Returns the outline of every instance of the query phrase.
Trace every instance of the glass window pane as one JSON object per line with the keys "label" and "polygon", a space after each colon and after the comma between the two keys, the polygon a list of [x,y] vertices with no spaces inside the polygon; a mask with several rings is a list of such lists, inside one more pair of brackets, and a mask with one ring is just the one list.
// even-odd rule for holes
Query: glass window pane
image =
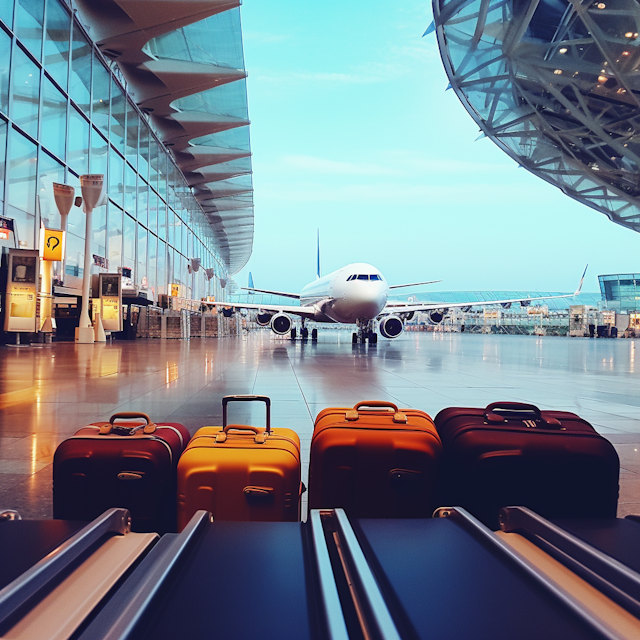
{"label": "glass window pane", "polygon": [[149,182],[149,183],[153,188],[157,190],[158,171],[159,159],[160,152],[158,144],[154,138],[150,138],[150,143]]}
{"label": "glass window pane", "polygon": [[11,29],[13,25],[13,20],[14,4],[12,0],[7,1],[9,2],[0,2],[0,19]]}
{"label": "glass window pane", "polygon": [[149,187],[143,180],[139,179],[138,182],[137,207],[137,220],[146,226],[148,218],[148,207]]}
{"label": "glass window pane", "polygon": [[40,73],[38,68],[23,51],[20,47],[16,47],[12,75],[12,94],[10,108],[10,113],[15,123],[26,131],[31,137],[37,138],[39,103]]}
{"label": "glass window pane", "polygon": [[49,0],[47,7],[47,17],[44,48],[44,65],[46,70],[63,89],[67,91],[71,19],[58,0]]}
{"label": "glass window pane", "polygon": [[156,295],[156,278],[157,256],[157,237],[150,232],[148,235],[148,271],[147,275],[148,283],[148,289],[152,291],[152,296],[155,301]]}
{"label": "glass window pane", "polygon": [[8,114],[9,96],[9,71],[11,47],[11,39],[9,35],[0,29],[0,109],[3,113]]}
{"label": "glass window pane", "polygon": [[43,84],[43,106],[40,142],[50,151],[61,159],[65,161],[65,150],[67,115],[67,99],[45,76]]}
{"label": "glass window pane", "polygon": [[90,173],[95,174],[103,174],[106,181],[108,178],[107,174],[108,154],[108,144],[104,138],[98,133],[96,129],[91,128],[91,142],[90,169]]}
{"label": "glass window pane", "polygon": [[112,77],[111,88],[111,110],[110,133],[110,141],[120,152],[124,154],[125,130],[125,111],[126,101],[122,90]]}
{"label": "glass window pane", "polygon": [[128,163],[125,163],[125,173],[124,178],[125,182],[124,193],[124,209],[134,217],[136,217],[137,183],[137,175]]}
{"label": "glass window pane", "polygon": [[167,294],[166,258],[166,244],[160,240],[158,241],[157,260],[156,291],[158,296],[161,294]]}
{"label": "glass window pane", "polygon": [[73,29],[72,54],[72,59],[70,79],[69,94],[83,112],[88,114],[90,107],[91,70],[92,50],[90,45],[80,30],[78,26],[74,24]]}
{"label": "glass window pane", "polygon": [[138,173],[146,180],[148,180],[149,166],[149,143],[150,135],[148,127],[143,121],[140,120],[139,139]]}
{"label": "glass window pane", "polygon": [[15,32],[17,37],[38,60],[41,60],[42,48],[42,40],[44,16],[44,0],[17,0],[16,6],[15,23]]}
{"label": "glass window pane", "polygon": [[[92,214],[92,226],[91,249],[94,254],[106,258],[106,220],[107,206],[103,205],[93,209]],[[92,268],[92,272],[96,273],[100,270]]]}
{"label": "glass window pane", "polygon": [[124,178],[123,174],[124,170],[124,159],[111,147],[109,157],[109,173],[108,196],[121,207],[124,206]]}
{"label": "glass window pane", "polygon": [[90,125],[80,113],[72,106],[69,113],[68,162],[75,172],[80,175],[88,173],[89,145],[89,135]]}
{"label": "glass window pane", "polygon": [[167,241],[170,246],[175,247],[175,231],[176,217],[175,213],[169,209],[168,214],[167,240]]}
{"label": "glass window pane", "polygon": [[130,162],[133,167],[137,169],[138,155],[138,135],[139,117],[132,104],[127,101],[126,104],[127,122],[125,154],[126,159]]}
{"label": "glass window pane", "polygon": [[159,198],[158,205],[158,221],[157,226],[158,230],[158,234],[161,239],[166,239],[167,212],[167,208],[165,203]]}
{"label": "glass window pane", "polygon": [[109,105],[110,83],[110,74],[97,58],[94,57],[93,64],[93,71],[92,86],[93,90],[92,97],[93,110],[92,121],[93,125],[99,127],[104,134],[108,136],[109,126]]}
{"label": "glass window pane", "polygon": [[122,266],[123,234],[122,232],[123,218],[123,211],[109,202],[108,209],[108,249],[109,271],[116,272],[118,268]]}
{"label": "glass window pane", "polygon": [[66,240],[65,272],[64,283],[67,286],[80,288],[82,285],[84,259],[84,238],[68,232]]}
{"label": "glass window pane", "polygon": [[[68,219],[68,231],[83,239],[85,235],[86,219],[81,207],[72,206]],[[75,188],[75,196],[81,196],[80,180],[75,174],[69,171],[67,175],[66,183]],[[81,173],[86,173],[86,170]]]}
{"label": "glass window pane", "polygon": [[148,227],[150,231],[155,232],[157,231],[157,219],[158,201],[158,197],[154,191],[150,190],[149,193],[148,220]]}
{"label": "glass window pane", "polygon": [[64,183],[65,179],[65,166],[43,151],[41,151],[38,166],[39,171],[38,188],[38,194],[40,209],[41,221],[45,228],[52,229],[59,229],[61,226],[61,218],[55,203],[53,192],[53,182]]}
{"label": "glass window pane", "polygon": [[4,200],[5,172],[6,156],[7,127],[8,127],[6,122],[0,119],[0,211],[1,213]]}
{"label": "glass window pane", "polygon": [[123,232],[123,257],[122,266],[132,270],[132,277],[135,281],[135,254],[137,226],[135,220],[125,213],[124,217]]}
{"label": "glass window pane", "polygon": [[18,231],[19,240],[26,242],[26,248],[34,248],[36,178],[37,162],[37,146],[13,128],[10,135],[10,150],[8,172],[8,183],[7,206],[8,217],[16,219]]}
{"label": "glass window pane", "polygon": [[141,289],[147,289],[148,284],[147,275],[147,230],[142,225],[138,225],[137,246],[137,267],[136,282]]}

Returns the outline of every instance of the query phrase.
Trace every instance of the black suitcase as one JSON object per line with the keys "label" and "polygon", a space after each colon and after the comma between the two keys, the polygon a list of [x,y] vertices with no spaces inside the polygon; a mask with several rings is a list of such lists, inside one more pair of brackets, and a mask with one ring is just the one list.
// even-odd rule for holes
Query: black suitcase
{"label": "black suitcase", "polygon": [[484,409],[455,407],[444,409],[435,418],[436,427],[443,443],[444,458],[440,496],[441,504],[463,507],[493,529],[498,529],[498,510],[506,506],[525,506],[548,518],[612,518],[616,516],[619,485],[619,458],[612,444],[596,432],[590,424],[575,414],[563,411],[541,411],[534,405],[510,402],[495,402]]}

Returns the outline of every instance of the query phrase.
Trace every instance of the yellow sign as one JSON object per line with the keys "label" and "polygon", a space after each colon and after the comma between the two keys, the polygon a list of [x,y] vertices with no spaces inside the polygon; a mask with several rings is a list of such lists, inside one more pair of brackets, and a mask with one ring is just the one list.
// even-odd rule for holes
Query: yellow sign
{"label": "yellow sign", "polygon": [[44,229],[44,244],[43,248],[42,259],[46,261],[62,261],[63,257],[64,237],[64,232],[60,230],[56,230]]}
{"label": "yellow sign", "polygon": [[170,285],[171,289],[171,297],[179,297],[179,293],[180,285],[178,284],[172,284]]}

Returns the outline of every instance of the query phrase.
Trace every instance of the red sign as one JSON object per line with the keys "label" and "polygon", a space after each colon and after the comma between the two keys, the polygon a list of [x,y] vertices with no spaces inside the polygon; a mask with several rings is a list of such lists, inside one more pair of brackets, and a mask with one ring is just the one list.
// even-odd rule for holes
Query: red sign
{"label": "red sign", "polygon": [[8,240],[9,238],[10,231],[9,230],[0,228],[0,240]]}

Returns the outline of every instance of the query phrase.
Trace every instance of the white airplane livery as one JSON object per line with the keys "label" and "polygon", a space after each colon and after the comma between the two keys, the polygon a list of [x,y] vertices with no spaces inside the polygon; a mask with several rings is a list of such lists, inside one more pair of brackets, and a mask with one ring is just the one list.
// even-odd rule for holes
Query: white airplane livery
{"label": "white airplane livery", "polygon": [[[383,337],[393,339],[402,334],[405,322],[411,319],[416,312],[427,312],[433,325],[441,323],[450,309],[459,308],[467,310],[474,306],[501,305],[506,308],[515,302],[527,307],[532,301],[574,297],[580,293],[586,272],[586,267],[576,292],[572,294],[474,302],[450,303],[388,302],[389,292],[394,289],[435,283],[439,280],[398,285],[389,285],[379,270],[370,264],[362,263],[353,263],[317,279],[305,286],[299,294],[250,287],[245,289],[251,292],[271,294],[299,300],[299,305],[272,305],[245,303],[216,302],[211,304],[222,307],[225,314],[230,316],[234,309],[258,310],[257,321],[260,326],[269,326],[279,336],[290,332],[293,339],[297,332],[292,316],[300,316],[302,338],[309,337],[305,321],[328,323],[355,324],[358,330],[353,336],[353,343],[369,341],[372,345],[377,342],[377,326]],[[317,339],[317,329],[312,330],[312,339]]]}

